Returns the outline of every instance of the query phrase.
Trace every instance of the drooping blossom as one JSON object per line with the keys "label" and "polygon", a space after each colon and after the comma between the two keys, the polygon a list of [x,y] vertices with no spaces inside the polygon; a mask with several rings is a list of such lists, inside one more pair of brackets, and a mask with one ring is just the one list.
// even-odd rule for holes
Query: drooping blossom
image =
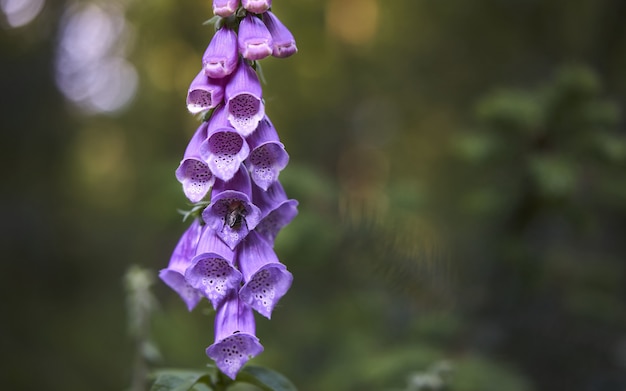
{"label": "drooping blossom", "polygon": [[263,348],[255,334],[255,323],[253,311],[249,306],[242,301],[236,293],[232,293],[221,304],[217,309],[215,320],[215,342],[206,349],[207,356],[214,360],[218,368],[231,379],[235,379],[236,375],[249,359],[254,357],[262,352]]}
{"label": "drooping blossom", "polygon": [[223,17],[228,17],[234,14],[239,6],[240,2],[239,0],[213,0],[212,6],[214,14]]}
{"label": "drooping blossom", "polygon": [[227,26],[223,26],[216,32],[204,53],[202,60],[203,68],[206,76],[217,79],[223,78],[229,75],[236,69],[239,57],[237,43],[237,34]]}
{"label": "drooping blossom", "polygon": [[255,231],[265,239],[272,247],[280,230],[292,221],[298,213],[297,207],[299,203],[293,199],[288,199],[284,189],[278,180],[272,184],[266,191],[258,187],[253,186],[253,203],[258,206],[261,211],[261,220],[255,228]]}
{"label": "drooping blossom", "polygon": [[241,135],[245,137],[252,133],[256,128],[259,122],[265,116],[265,109],[262,97],[262,89],[258,77],[256,73],[246,60],[241,59],[237,69],[232,76],[225,89],[225,94],[226,108],[229,122]]}
{"label": "drooping blossom", "polygon": [[216,107],[223,102],[224,96],[224,87],[223,82],[219,79],[214,79],[206,76],[204,70],[201,70],[192,82],[188,90],[186,102],[188,111],[193,114],[196,114]]}
{"label": "drooping blossom", "polygon": [[267,11],[262,15],[263,21],[271,35],[272,39],[272,56],[279,58],[285,58],[297,53],[297,48],[294,36],[292,34],[289,30],[271,11]]}
{"label": "drooping blossom", "polygon": [[204,198],[215,182],[215,178],[210,170],[208,165],[202,158],[200,152],[200,147],[206,138],[207,134],[207,124],[203,123],[198,127],[187,147],[183,159],[180,164],[175,173],[177,180],[182,183],[184,193],[191,202],[199,202]]}
{"label": "drooping blossom", "polygon": [[277,181],[280,171],[286,167],[289,157],[274,127],[269,118],[265,117],[259,124],[256,130],[246,139],[251,151],[246,162],[252,178],[255,184],[265,190],[273,183]]}
{"label": "drooping blossom", "polygon": [[253,13],[260,14],[267,11],[272,5],[272,0],[242,0],[242,6],[248,11]]}
{"label": "drooping blossom", "polygon": [[202,297],[202,293],[197,289],[191,286],[185,278],[185,271],[190,266],[198,245],[203,228],[198,220],[195,218],[189,228],[184,232],[174,250],[167,268],[163,269],[159,272],[159,278],[163,281],[181,297],[187,306],[190,312],[198,303]]}
{"label": "drooping blossom", "polygon": [[272,35],[261,19],[249,13],[245,18],[242,19],[239,27],[238,38],[238,45],[239,51],[244,58],[250,60],[260,60],[269,56],[272,54],[273,46]]}
{"label": "drooping blossom", "polygon": [[251,199],[252,195],[251,186],[249,175],[243,166],[229,182],[217,181],[212,193],[211,202],[205,209],[202,214],[203,219],[211,230],[215,231],[218,236],[233,250],[256,226],[260,219],[260,211],[258,207],[252,203]]}
{"label": "drooping blossom", "polygon": [[243,136],[236,131],[228,122],[224,108],[221,106],[214,111],[209,121],[207,131],[207,137],[200,146],[200,155],[207,164],[214,176],[224,181],[229,181],[240,168],[241,164],[249,155],[249,147]]}
{"label": "drooping blossom", "polygon": [[185,273],[185,278],[192,287],[200,291],[212,304],[214,308],[218,307],[231,291],[238,289],[240,285],[242,276],[240,272],[234,267],[234,252],[220,240],[213,230],[205,228],[198,245],[196,253]]}
{"label": "drooping blossom", "polygon": [[269,319],[273,310],[277,303],[281,299],[291,286],[293,279],[292,275],[283,264],[279,262],[278,258],[271,246],[255,231],[249,233],[244,241],[238,247],[236,252],[237,264],[243,276],[244,284],[239,293],[241,299],[262,315]]}

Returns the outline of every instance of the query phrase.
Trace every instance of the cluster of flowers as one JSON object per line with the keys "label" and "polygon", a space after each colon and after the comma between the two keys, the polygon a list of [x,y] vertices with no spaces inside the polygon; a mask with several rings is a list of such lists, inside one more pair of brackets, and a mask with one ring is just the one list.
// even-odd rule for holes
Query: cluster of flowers
{"label": "cluster of flowers", "polygon": [[213,0],[213,9],[218,18],[216,32],[202,58],[202,68],[191,84],[187,96],[187,108],[192,114],[205,113],[204,120],[191,139],[176,174],[186,196],[193,203],[196,217],[177,244],[167,268],[160,271],[159,277],[183,298],[190,312],[205,296],[216,310],[215,327],[215,342],[205,350],[222,372],[233,379],[247,361],[264,350],[255,334],[254,310],[269,319],[276,304],[291,286],[293,276],[278,259],[273,249],[276,234],[297,215],[297,201],[288,198],[278,179],[279,172],[285,167],[289,159],[274,127],[265,113],[261,87],[256,71],[257,61],[269,56],[288,57],[297,51],[293,36],[270,10],[272,0]]}

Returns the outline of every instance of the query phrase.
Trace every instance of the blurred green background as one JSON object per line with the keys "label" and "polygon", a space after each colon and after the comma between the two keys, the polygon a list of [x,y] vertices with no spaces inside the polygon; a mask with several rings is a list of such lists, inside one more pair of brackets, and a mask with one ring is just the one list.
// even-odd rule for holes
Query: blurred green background
{"label": "blurred green background", "polygon": [[[278,237],[275,251],[295,276],[294,284],[269,321],[258,317],[258,335],[266,350],[252,362],[281,371],[303,391],[411,390],[498,391],[626,391],[626,133],[623,114],[626,103],[626,3],[622,0],[274,0],[274,12],[294,32],[300,53],[288,59],[264,59],[266,108],[292,158],[280,177],[289,195],[300,201],[300,214]],[[213,30],[201,23],[212,16],[209,0],[98,1],[38,0],[1,0],[0,58],[2,182],[0,204],[2,253],[0,342],[2,347],[0,382],[5,390],[122,390],[130,386],[136,347],[128,332],[124,275],[133,263],[155,273],[166,265],[177,239],[186,227],[176,209],[188,206],[173,173],[198,122],[185,109],[185,96]],[[152,317],[152,339],[163,357],[152,366],[202,368],[208,361],[203,350],[214,341],[208,301],[190,314],[177,296],[158,280],[152,288],[159,304]]]}

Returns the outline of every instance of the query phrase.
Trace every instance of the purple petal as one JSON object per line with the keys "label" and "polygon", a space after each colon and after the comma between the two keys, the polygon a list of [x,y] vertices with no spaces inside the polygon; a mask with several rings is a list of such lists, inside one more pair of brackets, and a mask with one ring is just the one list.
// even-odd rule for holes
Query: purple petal
{"label": "purple petal", "polygon": [[250,60],[260,60],[269,56],[272,54],[273,46],[272,37],[269,31],[261,19],[249,13],[245,18],[241,20],[239,28],[238,41],[238,48],[243,57]]}
{"label": "purple petal", "polygon": [[251,232],[238,249],[237,254],[237,263],[242,274],[245,282],[239,293],[240,298],[263,316],[270,318],[274,307],[289,289],[293,280],[293,276],[279,260],[270,245],[255,232]]}
{"label": "purple petal", "polygon": [[242,0],[242,5],[247,11],[252,12],[258,14],[265,12],[270,8],[272,4],[272,0]]}
{"label": "purple petal", "polygon": [[247,162],[253,181],[260,187],[266,190],[273,182],[277,181],[280,171],[285,168],[289,160],[289,156],[285,150],[284,145],[278,141],[278,135],[275,129],[266,116],[259,124],[256,130],[247,139],[249,145],[251,150]]}
{"label": "purple petal", "polygon": [[263,348],[255,334],[255,326],[254,315],[251,308],[241,301],[237,295],[230,295],[217,309],[215,320],[215,343],[210,346],[206,349],[207,356],[215,361],[217,366],[221,371],[232,379],[234,379],[239,371],[249,360],[262,352]]}
{"label": "purple petal", "polygon": [[222,81],[219,79],[213,79],[206,76],[204,70],[201,70],[192,82],[189,88],[187,96],[187,108],[190,113],[195,114],[217,107],[221,103],[223,102],[224,94],[224,87]]}
{"label": "purple petal", "polygon": [[239,6],[240,0],[213,0],[213,10],[214,14],[223,17],[227,17],[233,15]]}
{"label": "purple petal", "polygon": [[295,39],[289,30],[272,12],[268,11],[262,15],[263,20],[272,37],[272,54],[274,57],[283,58],[288,57],[296,53],[297,49]]}
{"label": "purple petal", "polygon": [[193,309],[202,298],[201,292],[189,285],[184,277],[185,271],[190,264],[196,250],[203,228],[200,223],[196,218],[188,229],[184,232],[174,250],[167,268],[160,271],[159,276],[164,283],[177,292],[186,304],[189,311]]}
{"label": "purple petal", "polygon": [[260,211],[255,205],[251,203],[249,197],[244,193],[232,190],[225,190],[217,194],[213,193],[211,203],[203,212],[202,216],[208,227],[212,230],[233,250],[256,226],[260,219]]}
{"label": "purple petal", "polygon": [[253,189],[253,202],[261,209],[262,215],[262,219],[254,230],[263,236],[272,246],[279,231],[293,220],[298,213],[297,207],[298,203],[296,200],[288,199],[284,190],[280,182],[276,182],[269,187],[267,191],[263,191],[257,187]]}
{"label": "purple petal", "polygon": [[239,56],[237,45],[237,34],[232,30],[225,26],[215,33],[203,56],[202,62],[205,74],[209,77],[219,79],[231,74],[236,69]]}
{"label": "purple petal", "polygon": [[184,195],[192,202],[199,202],[204,198],[215,182],[215,178],[211,172],[209,167],[201,157],[200,152],[200,147],[206,138],[207,125],[204,122],[196,131],[188,145],[183,158],[175,173],[177,179],[183,186]]}
{"label": "purple petal", "polygon": [[256,73],[246,61],[242,60],[225,89],[225,96],[228,119],[231,124],[242,136],[246,137],[255,130],[259,122],[265,116],[265,110],[262,98],[262,91],[260,83]]}
{"label": "purple petal", "polygon": [[210,300],[214,308],[218,307],[231,291],[239,287],[241,280],[241,273],[233,267],[233,252],[215,234],[212,229],[205,229],[200,239],[197,251],[197,255],[192,259],[191,264],[187,269],[185,273],[185,278],[191,286],[202,292],[202,294]]}
{"label": "purple petal", "polygon": [[209,122],[207,133],[208,137],[200,147],[200,153],[203,159],[208,163],[208,167],[215,176],[224,181],[229,181],[237,172],[240,168],[241,164],[248,156],[250,151],[247,142],[235,129],[231,127],[226,118],[225,110],[221,106],[213,114]]}

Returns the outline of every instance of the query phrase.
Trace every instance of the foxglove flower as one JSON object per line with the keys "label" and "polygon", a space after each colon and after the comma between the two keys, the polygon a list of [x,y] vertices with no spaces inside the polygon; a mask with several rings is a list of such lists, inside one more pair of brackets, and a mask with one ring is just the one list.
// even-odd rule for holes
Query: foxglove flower
{"label": "foxglove flower", "polygon": [[237,264],[243,276],[244,284],[239,293],[241,299],[262,315],[269,319],[275,306],[288,290],[292,284],[293,276],[279,260],[272,248],[257,232],[251,232],[237,249]]}
{"label": "foxglove flower", "polygon": [[255,231],[263,237],[272,247],[276,237],[281,229],[292,221],[298,213],[297,207],[298,203],[296,200],[288,199],[284,190],[280,182],[275,182],[265,191],[258,187],[253,187],[253,203],[258,206],[261,211],[261,220],[256,226]]}
{"label": "foxglove flower", "polygon": [[199,202],[204,198],[215,182],[215,178],[211,172],[206,162],[201,158],[200,151],[200,146],[207,136],[207,126],[204,122],[196,131],[189,143],[186,149],[183,159],[180,164],[175,173],[177,179],[182,183],[184,193],[191,202]]}
{"label": "foxglove flower", "polygon": [[259,122],[265,116],[265,108],[262,99],[262,89],[257,75],[253,68],[244,60],[242,59],[228,84],[226,85],[225,92],[226,108],[229,122],[242,136],[246,137],[255,130]]}
{"label": "foxglove flower", "polygon": [[291,32],[287,28],[272,12],[268,11],[262,15],[263,21],[271,35],[273,44],[272,45],[272,56],[279,58],[283,58],[288,57],[296,53],[297,49],[295,39]]}
{"label": "foxglove flower", "polygon": [[204,71],[202,69],[191,83],[187,95],[187,108],[190,113],[195,114],[214,108],[223,102],[224,96],[224,89],[223,82],[218,79],[213,79],[206,76]]}
{"label": "foxglove flower", "polygon": [[229,75],[236,69],[238,60],[237,34],[230,28],[223,26],[215,34],[209,44],[203,56],[202,61],[204,71],[206,76],[213,78],[220,79]]}
{"label": "foxglove flower", "polygon": [[256,130],[247,139],[251,151],[246,162],[251,174],[252,180],[260,187],[265,190],[276,181],[281,170],[286,167],[289,157],[285,149],[283,144],[279,141],[279,137],[274,127],[266,116],[259,124]]}
{"label": "foxglove flower", "polygon": [[253,310],[239,299],[236,294],[231,294],[217,309],[215,321],[215,343],[210,346],[206,349],[207,356],[214,360],[218,368],[225,374],[234,380],[238,372],[245,364],[249,360],[262,352],[263,348],[255,334],[255,324]]}
{"label": "foxglove flower", "polygon": [[195,255],[197,246],[203,229],[199,220],[195,219],[188,229],[184,232],[174,250],[167,268],[163,269],[159,272],[159,278],[163,281],[178,294],[186,304],[189,312],[195,307],[201,299],[202,295],[200,291],[189,284],[185,278],[185,271],[191,264],[192,259]]}
{"label": "foxglove flower", "polygon": [[234,14],[239,6],[240,0],[214,0],[212,5],[214,14],[225,18]]}
{"label": "foxglove flower", "polygon": [[239,51],[244,58],[251,60],[260,60],[271,55],[273,46],[272,36],[263,22],[258,17],[248,14],[245,18],[241,20],[238,33],[238,45]]}
{"label": "foxglove flower", "polygon": [[234,256],[233,251],[220,240],[212,229],[205,229],[200,239],[196,253],[197,255],[192,259],[191,264],[186,270],[185,277],[190,286],[200,291],[206,297],[210,300],[214,308],[217,308],[230,292],[239,288],[242,276],[240,272],[233,266]]}
{"label": "foxglove flower", "polygon": [[242,5],[247,11],[258,14],[265,12],[270,8],[272,4],[272,0],[242,0]]}
{"label": "foxglove flower", "polygon": [[256,227],[260,219],[260,210],[251,201],[251,184],[247,171],[242,167],[230,182],[217,182],[212,193],[211,203],[205,209],[202,214],[203,219],[209,228],[215,232],[232,250]]}
{"label": "foxglove flower", "polygon": [[229,181],[240,168],[242,162],[248,157],[250,149],[246,141],[229,123],[227,119],[225,110],[221,107],[216,109],[210,119],[207,131],[207,137],[200,147],[200,155],[207,163],[209,168],[214,176],[224,181]]}

